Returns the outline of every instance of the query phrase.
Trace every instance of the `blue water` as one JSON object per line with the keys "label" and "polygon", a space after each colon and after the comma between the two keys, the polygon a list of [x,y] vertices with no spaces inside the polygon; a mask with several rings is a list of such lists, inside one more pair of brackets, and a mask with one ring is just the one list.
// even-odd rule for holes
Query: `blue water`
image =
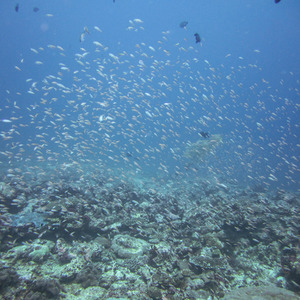
{"label": "blue water", "polygon": [[[1,102],[0,119],[12,122],[0,122],[1,138],[0,142],[1,160],[5,166],[17,167],[21,162],[28,165],[43,162],[101,161],[107,167],[115,167],[125,171],[129,169],[136,173],[190,176],[206,176],[247,185],[260,184],[275,188],[299,189],[299,142],[300,8],[299,0],[283,0],[276,5],[273,0],[239,1],[144,1],[140,0],[90,1],[19,1],[19,12],[15,11],[16,2],[3,0],[0,4],[1,42],[0,92]],[[186,147],[200,139],[199,131],[222,135],[223,143],[204,158],[201,164],[189,161],[184,155]],[[76,62],[76,54],[89,53],[79,60],[85,65]],[[201,43],[196,45],[194,35],[197,31],[201,37]],[[80,43],[80,37],[86,27],[89,32]],[[183,21],[189,21],[185,29],[178,26]],[[68,88],[67,94],[54,81]],[[94,41],[101,43],[104,48],[95,46]],[[103,76],[96,72],[101,65]],[[105,120],[99,122],[101,114]],[[38,13],[32,10],[38,6]],[[96,25],[102,32],[95,30]]]}

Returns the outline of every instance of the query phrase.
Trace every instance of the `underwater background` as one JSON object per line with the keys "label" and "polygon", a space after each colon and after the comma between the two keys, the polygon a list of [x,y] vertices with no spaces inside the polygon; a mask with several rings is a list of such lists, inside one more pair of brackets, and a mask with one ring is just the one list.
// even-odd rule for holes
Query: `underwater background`
{"label": "underwater background", "polygon": [[[0,22],[2,30],[0,37],[0,200],[1,250],[0,291],[5,299],[65,298],[70,299],[107,299],[111,297],[131,299],[220,299],[236,287],[278,287],[278,294],[300,291],[299,210],[300,30],[300,4],[298,0],[209,1],[199,0],[168,0],[13,1],[3,0],[0,4]],[[295,294],[286,294],[285,298],[298,299]]]}
{"label": "underwater background", "polygon": [[[216,157],[206,157],[201,172],[217,173],[245,184],[257,182],[274,187],[287,187],[295,190],[299,181],[299,142],[297,133],[299,125],[299,9],[297,1],[284,1],[275,5],[273,1],[225,2],[190,1],[188,5],[183,1],[174,2],[138,1],[97,1],[88,3],[65,1],[46,3],[30,2],[20,3],[18,13],[11,2],[2,0],[1,77],[2,119],[17,118],[10,123],[1,123],[2,135],[10,137],[1,141],[2,152],[11,151],[7,158],[14,161],[39,158],[46,161],[50,157],[64,161],[77,160],[78,155],[112,164],[117,161],[123,164],[123,168],[130,168],[133,159],[128,163],[119,157],[129,152],[141,161],[138,169],[153,173],[160,169],[169,175],[177,171],[184,173],[185,160],[182,156],[187,144],[198,140],[200,131],[222,135],[223,145],[217,149]],[[201,35],[201,43],[195,44],[194,32]],[[58,143],[66,143],[70,148],[62,149]],[[89,143],[90,150],[83,149],[83,142]],[[44,145],[37,154],[32,148]],[[185,20],[189,23],[181,29],[179,24]],[[66,139],[66,134],[73,136],[77,133],[76,139]],[[51,110],[51,114],[44,118],[46,110]],[[45,136],[46,143],[36,135]],[[33,7],[38,7],[40,11],[34,12]],[[101,114],[105,120],[99,123]],[[84,41],[79,42],[83,32]],[[112,156],[113,160],[107,160],[107,156]]]}

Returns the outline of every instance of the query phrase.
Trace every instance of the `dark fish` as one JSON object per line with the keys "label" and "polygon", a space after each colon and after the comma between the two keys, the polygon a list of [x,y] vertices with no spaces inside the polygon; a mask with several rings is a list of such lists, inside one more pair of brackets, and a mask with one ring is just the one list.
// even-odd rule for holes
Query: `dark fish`
{"label": "dark fish", "polygon": [[15,11],[18,12],[19,10],[19,3],[17,3],[15,7]]}
{"label": "dark fish", "polygon": [[132,153],[128,152],[126,154],[127,157],[133,157]]}
{"label": "dark fish", "polygon": [[39,10],[39,8],[38,7],[34,7],[33,10],[34,12],[38,12]]}
{"label": "dark fish", "polygon": [[276,0],[273,2],[278,3],[282,0]]}
{"label": "dark fish", "polygon": [[135,156],[130,152],[126,152],[126,156],[129,158],[132,158],[136,160],[139,160],[139,158]]}
{"label": "dark fish", "polygon": [[209,138],[209,133],[207,132],[202,131],[201,130],[200,135],[205,138]]}
{"label": "dark fish", "polygon": [[200,43],[201,41],[201,39],[198,33],[196,33],[194,34],[196,41],[196,43]]}
{"label": "dark fish", "polygon": [[185,28],[187,26],[188,22],[186,21],[182,21],[179,25],[180,28]]}

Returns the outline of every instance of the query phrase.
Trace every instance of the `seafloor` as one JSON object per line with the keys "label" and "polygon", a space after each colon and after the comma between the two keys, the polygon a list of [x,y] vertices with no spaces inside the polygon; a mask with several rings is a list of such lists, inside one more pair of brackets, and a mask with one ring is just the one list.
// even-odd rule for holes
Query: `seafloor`
{"label": "seafloor", "polygon": [[120,174],[95,167],[92,171],[80,169],[75,163],[57,166],[53,169],[31,168],[25,170],[17,169],[21,176],[3,176],[0,183],[1,227],[0,236],[1,240],[0,291],[1,299],[190,299],[300,299],[300,241],[299,237],[300,223],[300,194],[280,190],[270,191],[259,185],[241,188],[232,182],[219,182],[195,176],[175,178],[154,178],[131,174]]}

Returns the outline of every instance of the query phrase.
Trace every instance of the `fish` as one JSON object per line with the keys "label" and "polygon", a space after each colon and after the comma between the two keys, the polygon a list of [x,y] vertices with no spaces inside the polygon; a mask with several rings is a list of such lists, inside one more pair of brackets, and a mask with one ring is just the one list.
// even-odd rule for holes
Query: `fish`
{"label": "fish", "polygon": [[98,26],[94,26],[94,29],[100,32],[102,32],[102,31]]}
{"label": "fish", "polygon": [[80,38],[80,42],[83,42],[85,38],[86,33],[87,34],[91,34],[90,33],[86,25],[84,28],[84,30],[82,34],[81,32]]}
{"label": "fish", "polygon": [[274,0],[274,1],[276,4],[280,2],[282,0]]}
{"label": "fish", "polygon": [[201,131],[200,134],[203,138],[209,138],[209,133],[207,132]]}
{"label": "fish", "polygon": [[[272,124],[282,119],[287,128],[290,121],[282,117],[285,113],[285,105],[292,107],[293,100],[286,98],[283,102],[275,100],[280,98],[276,86],[274,91],[269,82],[259,76],[251,81],[251,95],[258,95],[254,107],[255,111],[259,111],[261,116],[256,118],[252,114],[252,108],[239,92],[240,84],[247,83],[245,70],[260,70],[259,66],[252,64],[244,58],[229,54],[224,57],[231,61],[219,67],[208,61],[199,57],[198,46],[190,47],[185,41],[171,46],[168,39],[172,34],[168,31],[163,32],[157,43],[150,44],[141,41],[132,48],[121,49],[107,46],[100,36],[101,29],[95,26],[93,30],[80,28],[78,34],[86,38],[84,47],[80,43],[72,65],[73,55],[54,62],[48,74],[38,79],[23,76],[33,73],[28,71],[28,62],[37,73],[42,66],[45,71],[49,68],[47,63],[54,55],[70,53],[58,45],[46,44],[45,48],[33,44],[27,51],[31,54],[14,66],[14,72],[18,71],[25,82],[25,87],[16,83],[16,90],[6,91],[8,95],[5,104],[1,107],[0,130],[1,149],[0,154],[0,165],[4,155],[13,168],[13,162],[24,161],[50,162],[59,160],[69,162],[77,158],[84,163],[96,160],[95,168],[104,169],[107,161],[110,169],[116,164],[122,178],[127,178],[127,172],[139,173],[150,166],[162,172],[172,174],[173,167],[169,167],[169,162],[174,162],[174,171],[180,173],[185,155],[181,145],[196,147],[189,155],[196,157],[186,168],[189,172],[201,172],[196,168],[204,162],[206,155],[214,156],[217,143],[221,138],[207,132],[212,127],[232,126],[229,139],[224,143],[225,153],[234,148],[224,166],[224,174],[232,175],[235,168],[239,169],[239,160],[243,159],[246,179],[280,183],[281,175],[277,176],[277,168],[284,163],[288,169],[283,174],[289,182],[294,182],[292,172],[297,171],[298,158],[296,152],[282,156],[291,132],[280,127],[276,130],[280,137],[272,138],[267,135],[268,129],[273,130]],[[267,87],[272,92],[270,97],[278,109],[271,113],[265,109],[264,91]],[[282,157],[278,166],[268,157],[254,155],[256,150]],[[130,24],[135,30],[141,23],[141,19],[133,19]],[[29,167],[29,172],[34,171],[46,178],[45,171]],[[260,175],[257,170],[268,164],[267,173]],[[211,173],[219,172],[213,165],[208,167]],[[24,145],[19,135],[29,136]],[[99,35],[94,39],[89,39],[88,33]],[[190,142],[195,134],[199,140],[195,143]],[[236,82],[237,74],[245,74]],[[169,69],[177,66],[173,75]],[[246,134],[247,140],[241,139],[242,134]],[[23,94],[29,101],[22,101]],[[219,87],[223,91],[218,95]],[[98,163],[104,165],[98,168]],[[17,175],[11,173],[8,177]],[[178,58],[177,51],[181,53]]]}
{"label": "fish", "polygon": [[34,7],[33,10],[34,12],[38,12],[39,10],[39,8],[38,7]]}
{"label": "fish", "polygon": [[188,22],[189,21],[182,21],[179,25],[180,28],[185,28],[187,26]]}
{"label": "fish", "polygon": [[83,42],[84,41],[85,33],[82,33],[80,36],[80,42]]}
{"label": "fish", "polygon": [[196,43],[200,43],[201,41],[200,35],[197,33],[194,34],[196,41]]}
{"label": "fish", "polygon": [[15,11],[18,12],[19,10],[19,3],[17,3],[15,7]]}

